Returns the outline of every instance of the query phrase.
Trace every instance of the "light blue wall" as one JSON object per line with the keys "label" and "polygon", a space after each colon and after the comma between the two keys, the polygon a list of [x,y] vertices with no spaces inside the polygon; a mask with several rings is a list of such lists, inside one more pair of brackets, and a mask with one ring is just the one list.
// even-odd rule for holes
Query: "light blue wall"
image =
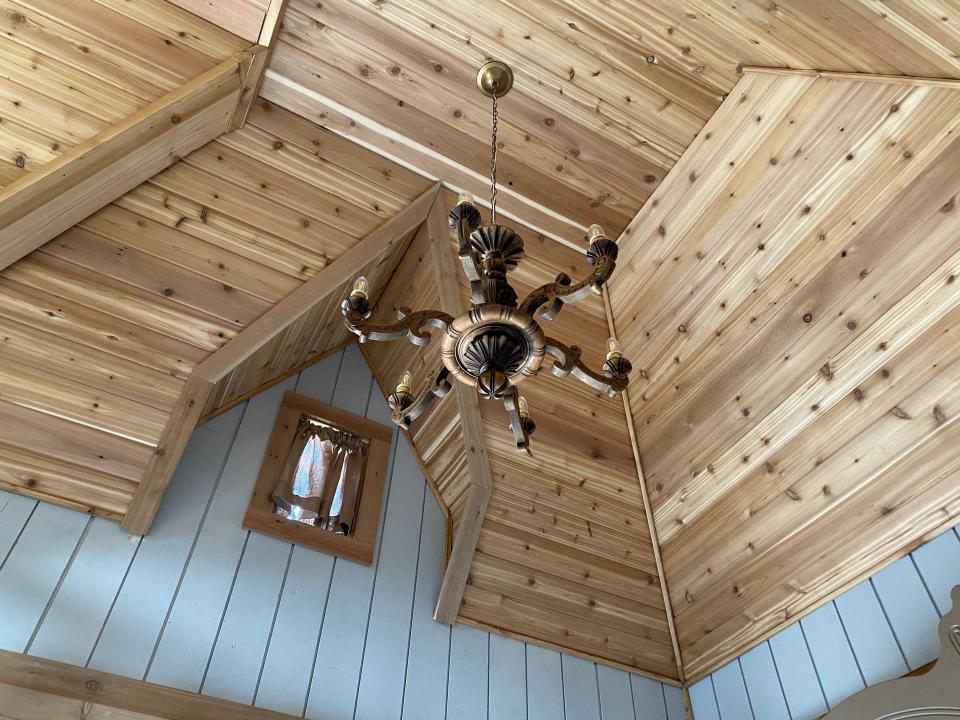
{"label": "light blue wall", "polygon": [[385,496],[385,512],[375,565],[363,566],[242,530],[240,524],[284,390],[292,390],[386,423],[388,410],[356,348],[349,348],[196,429],[150,534],[142,539],[126,535],[112,522],[0,492],[0,648],[90,667],[305,717],[338,720],[350,718],[424,720],[683,720],[681,692],[645,678],[462,625],[450,628],[431,619],[443,571],[444,518],[405,441],[395,442]]}
{"label": "light blue wall", "polygon": [[955,527],[868,579],[693,686],[690,692],[696,720],[809,720],[826,713],[844,699],[866,687],[907,673],[938,657],[940,649],[937,633],[939,618],[951,609],[950,590],[960,583],[960,538]]}

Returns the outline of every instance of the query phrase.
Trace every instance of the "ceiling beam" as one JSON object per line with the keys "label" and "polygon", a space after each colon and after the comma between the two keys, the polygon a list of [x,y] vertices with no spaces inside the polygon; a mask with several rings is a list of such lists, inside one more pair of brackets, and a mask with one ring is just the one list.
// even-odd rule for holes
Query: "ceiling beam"
{"label": "ceiling beam", "polygon": [[[17,710],[12,693],[4,691],[11,687],[80,701],[75,714],[68,717],[96,717],[131,718],[133,713],[142,720],[293,720],[293,716],[133,679],[91,669],[0,650],[0,696],[5,696],[4,710]],[[47,713],[32,704],[36,697],[27,695],[24,707],[31,703],[32,710],[26,714],[30,717],[48,717]]]}
{"label": "ceiling beam", "polygon": [[242,86],[252,63],[261,51],[256,46],[229,58],[127,118],[72,148],[59,157],[0,190],[0,271],[11,264],[159,172],[186,154],[214,139],[227,130],[239,99]]}
{"label": "ceiling beam", "polygon": [[372,261],[392,249],[421,224],[440,193],[440,185],[434,185],[396,215],[325,267],[248,326],[229,342],[204,360],[194,369],[194,376],[212,382],[217,382],[261,347],[299,318],[327,299],[340,285],[351,280]]}
{"label": "ceiling beam", "polygon": [[[435,620],[449,624],[456,621],[491,493],[492,479],[477,391],[461,382],[453,382],[453,388],[459,407],[461,428],[463,435],[465,456],[470,479],[461,520],[455,528],[452,550],[448,560],[434,615]],[[441,193],[437,198],[430,210],[426,223],[440,301],[440,309],[456,317],[464,312],[463,300],[457,278],[457,267],[453,257],[448,224]]]}

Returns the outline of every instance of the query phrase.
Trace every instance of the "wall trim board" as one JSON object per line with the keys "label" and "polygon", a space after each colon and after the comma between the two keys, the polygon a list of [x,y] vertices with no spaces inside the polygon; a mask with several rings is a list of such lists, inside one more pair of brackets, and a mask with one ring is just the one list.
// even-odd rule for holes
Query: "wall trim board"
{"label": "wall trim board", "polygon": [[[624,391],[621,395],[624,411],[624,415],[636,468],[637,479],[643,503],[660,588],[666,612],[666,618],[681,686],[686,686],[686,678],[681,654],[667,579],[664,571],[657,531],[643,469],[628,391]],[[602,298],[610,337],[619,338],[608,291],[605,286],[602,291]]]}
{"label": "wall trim board", "polygon": [[4,696],[4,686],[12,686],[107,707],[130,711],[165,720],[289,720],[292,716],[228,701],[195,694],[99,671],[7,651],[0,649],[0,696]]}

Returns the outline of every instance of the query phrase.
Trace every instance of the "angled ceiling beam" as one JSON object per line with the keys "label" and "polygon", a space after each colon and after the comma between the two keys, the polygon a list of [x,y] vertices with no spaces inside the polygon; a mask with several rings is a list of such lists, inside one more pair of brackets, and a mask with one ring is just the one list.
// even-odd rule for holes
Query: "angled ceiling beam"
{"label": "angled ceiling beam", "polygon": [[324,301],[342,284],[349,281],[378,256],[394,247],[423,222],[440,191],[439,185],[434,185],[396,215],[325,267],[248,326],[229,342],[200,363],[194,370],[194,376],[213,382],[218,381],[289,325]]}
{"label": "angled ceiling beam", "polygon": [[237,105],[230,123],[229,130],[233,130],[243,126],[252,107],[259,93],[268,64],[274,48],[276,39],[282,24],[281,20],[287,0],[269,0],[268,5],[260,29],[255,52],[249,70],[246,74]]}
{"label": "angled ceiling beam", "polygon": [[139,534],[148,533],[178,463],[205,404],[216,383],[290,325],[322,303],[331,301],[330,295],[355,277],[374,260],[395,248],[415,229],[425,221],[428,212],[440,194],[440,185],[434,185],[399,213],[371,233],[271,308],[225,345],[196,366],[162,435],[156,451],[140,482],[121,525],[127,531]]}
{"label": "angled ceiling beam", "polygon": [[262,51],[255,46],[233,56],[145,107],[125,120],[106,129],[69,150],[59,157],[0,190],[0,271],[168,166],[181,157],[220,135],[228,129],[251,65]]}
{"label": "angled ceiling beam", "polygon": [[[463,383],[453,382],[453,389],[459,408],[467,467],[470,477],[463,513],[457,526],[434,615],[435,620],[449,624],[456,621],[490,497],[492,480],[477,392]],[[463,313],[464,307],[457,276],[457,266],[453,258],[448,223],[442,195],[438,195],[427,218],[426,224],[439,294],[441,310],[456,317]]]}

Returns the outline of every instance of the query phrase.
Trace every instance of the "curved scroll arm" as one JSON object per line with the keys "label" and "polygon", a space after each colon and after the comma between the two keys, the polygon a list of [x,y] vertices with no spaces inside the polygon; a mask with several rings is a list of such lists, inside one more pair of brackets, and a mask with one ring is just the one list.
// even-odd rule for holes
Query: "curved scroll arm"
{"label": "curved scroll arm", "polygon": [[481,282],[483,274],[473,252],[470,240],[471,233],[479,227],[481,221],[479,212],[471,203],[460,203],[449,214],[449,225],[457,227],[458,243],[458,255],[464,270],[465,275],[470,284],[472,301],[475,305],[483,302],[483,296],[481,290]]}
{"label": "curved scroll arm", "polygon": [[452,387],[448,379],[450,371],[445,367],[441,367],[432,383],[426,388],[414,399],[407,395],[406,400],[398,402],[396,393],[388,399],[392,409],[391,418],[394,423],[405,428],[409,428],[412,422],[426,410],[436,398],[443,398],[449,393]]}
{"label": "curved scroll arm", "polygon": [[502,400],[508,416],[516,444],[517,450],[529,452],[529,435],[533,433],[536,425],[528,418],[521,417],[519,409],[519,392],[516,387],[511,385],[503,395]]}
{"label": "curved scroll arm", "polygon": [[449,332],[449,328],[454,319],[451,315],[440,311],[430,310],[411,312],[410,308],[402,307],[397,310],[398,322],[388,325],[378,325],[370,323],[362,314],[351,309],[345,301],[342,307],[345,323],[348,329],[359,337],[360,343],[368,340],[383,341],[391,341],[407,337],[414,345],[425,346],[429,344],[431,336],[427,328],[434,328]]}
{"label": "curved scroll arm", "polygon": [[575,283],[564,273],[560,273],[553,283],[546,284],[532,291],[520,304],[519,309],[531,316],[546,305],[547,309],[542,312],[542,317],[547,320],[554,320],[559,313],[564,303],[576,303],[592,294],[598,294],[612,274],[615,267],[615,257],[608,255],[598,257],[592,273],[581,282]]}
{"label": "curved scroll arm", "polygon": [[547,336],[545,353],[555,358],[551,370],[556,377],[565,377],[571,374],[585,384],[607,394],[610,397],[614,397],[628,387],[630,366],[625,360],[617,364],[622,366],[623,371],[615,371],[611,369],[612,362],[606,362],[602,374],[592,370],[583,363],[581,358],[582,350],[576,346],[568,346]]}

